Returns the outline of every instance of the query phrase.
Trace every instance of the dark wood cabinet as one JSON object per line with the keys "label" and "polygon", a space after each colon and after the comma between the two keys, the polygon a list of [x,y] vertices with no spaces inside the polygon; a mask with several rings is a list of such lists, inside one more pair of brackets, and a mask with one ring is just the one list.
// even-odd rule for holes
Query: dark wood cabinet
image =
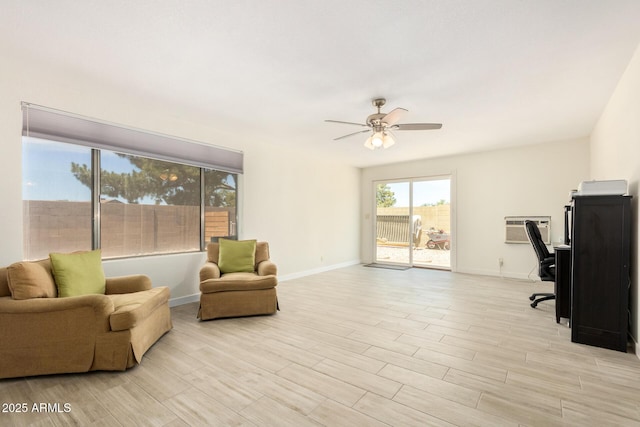
{"label": "dark wood cabinet", "polygon": [[571,317],[572,341],[585,344],[622,351],[626,351],[627,347],[628,316],[630,249],[630,204],[631,196],[574,196],[572,211],[572,238],[571,242],[572,272],[572,306]]}

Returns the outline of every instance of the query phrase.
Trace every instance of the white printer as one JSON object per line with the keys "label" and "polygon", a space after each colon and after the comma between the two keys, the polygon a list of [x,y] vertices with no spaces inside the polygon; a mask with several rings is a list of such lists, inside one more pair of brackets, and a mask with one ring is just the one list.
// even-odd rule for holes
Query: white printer
{"label": "white printer", "polygon": [[601,180],[599,181],[594,180],[590,181],[584,181],[580,183],[577,191],[572,193],[575,195],[580,196],[599,195],[623,195],[627,193],[628,189],[626,180]]}

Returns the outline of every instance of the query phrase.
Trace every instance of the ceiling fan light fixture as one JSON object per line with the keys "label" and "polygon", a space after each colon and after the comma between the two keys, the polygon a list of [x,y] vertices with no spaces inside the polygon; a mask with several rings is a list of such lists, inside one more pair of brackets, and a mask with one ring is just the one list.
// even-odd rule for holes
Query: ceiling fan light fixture
{"label": "ceiling fan light fixture", "polygon": [[395,141],[391,135],[385,132],[382,139],[383,143],[383,148],[388,148],[395,144]]}
{"label": "ceiling fan light fixture", "polygon": [[395,144],[395,140],[393,139],[391,135],[386,132],[380,131],[374,133],[368,137],[364,144],[365,147],[371,150],[374,150],[380,148],[387,148]]}
{"label": "ceiling fan light fixture", "polygon": [[383,146],[384,144],[384,137],[382,132],[376,132],[372,135],[371,140],[371,144],[372,144],[374,148],[379,148]]}
{"label": "ceiling fan light fixture", "polygon": [[364,144],[365,147],[371,150],[375,150],[375,148],[372,142],[373,138],[373,135],[372,135],[368,137]]}

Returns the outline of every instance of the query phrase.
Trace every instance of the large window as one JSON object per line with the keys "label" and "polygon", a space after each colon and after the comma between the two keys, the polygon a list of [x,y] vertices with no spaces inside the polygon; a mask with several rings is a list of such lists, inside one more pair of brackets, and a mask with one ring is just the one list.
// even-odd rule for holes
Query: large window
{"label": "large window", "polygon": [[23,234],[24,252],[26,259],[35,259],[46,258],[50,252],[68,252],[78,250],[87,250],[92,248],[92,197],[91,190],[75,179],[70,168],[71,163],[91,164],[91,149],[83,147],[32,138],[23,138]]}
{"label": "large window", "polygon": [[[100,245],[104,256],[138,255],[199,250],[200,246],[200,168],[130,155],[125,155],[103,150],[100,154],[101,173],[100,178],[100,228],[101,232]],[[86,166],[72,165],[85,175],[84,180],[90,183],[92,178],[85,173]]]}
{"label": "large window", "polygon": [[123,257],[204,250],[207,243],[222,237],[236,238],[237,234],[237,211],[238,173],[175,161],[159,160],[153,157],[106,149],[101,141],[100,148],[90,144],[64,142],[54,134],[52,138],[35,137],[26,130],[23,134],[23,195],[24,253],[25,259],[44,259],[52,252],[66,252],[100,248],[104,258]]}
{"label": "large window", "polygon": [[[237,217],[236,213],[237,175],[230,173],[102,150],[90,149],[70,144],[24,137],[23,144],[24,251],[27,259],[46,258],[50,252],[64,252],[101,247],[104,258],[193,251],[199,250],[209,241],[236,235]],[[95,177],[96,168],[92,168],[92,154],[99,159],[101,173]],[[100,200],[96,212],[92,209],[94,197]],[[100,222],[98,228],[92,227],[96,220]],[[204,222],[201,216],[201,207],[204,207]]]}

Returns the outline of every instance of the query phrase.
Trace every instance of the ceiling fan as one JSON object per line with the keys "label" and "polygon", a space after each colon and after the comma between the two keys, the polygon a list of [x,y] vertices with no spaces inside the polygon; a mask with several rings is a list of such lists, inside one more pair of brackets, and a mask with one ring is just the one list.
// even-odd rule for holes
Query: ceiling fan
{"label": "ceiling fan", "polygon": [[369,132],[373,132],[365,142],[364,146],[372,150],[379,148],[387,148],[396,143],[390,131],[401,130],[432,130],[441,128],[443,124],[437,123],[413,123],[399,124],[397,123],[408,110],[401,108],[397,108],[386,114],[381,112],[381,108],[386,102],[386,98],[376,98],[372,100],[372,105],[378,109],[377,113],[372,114],[368,116],[365,124],[333,120],[325,120],[325,122],[347,124],[365,127],[368,129],[355,132],[335,138],[334,140],[339,140],[362,133]]}

